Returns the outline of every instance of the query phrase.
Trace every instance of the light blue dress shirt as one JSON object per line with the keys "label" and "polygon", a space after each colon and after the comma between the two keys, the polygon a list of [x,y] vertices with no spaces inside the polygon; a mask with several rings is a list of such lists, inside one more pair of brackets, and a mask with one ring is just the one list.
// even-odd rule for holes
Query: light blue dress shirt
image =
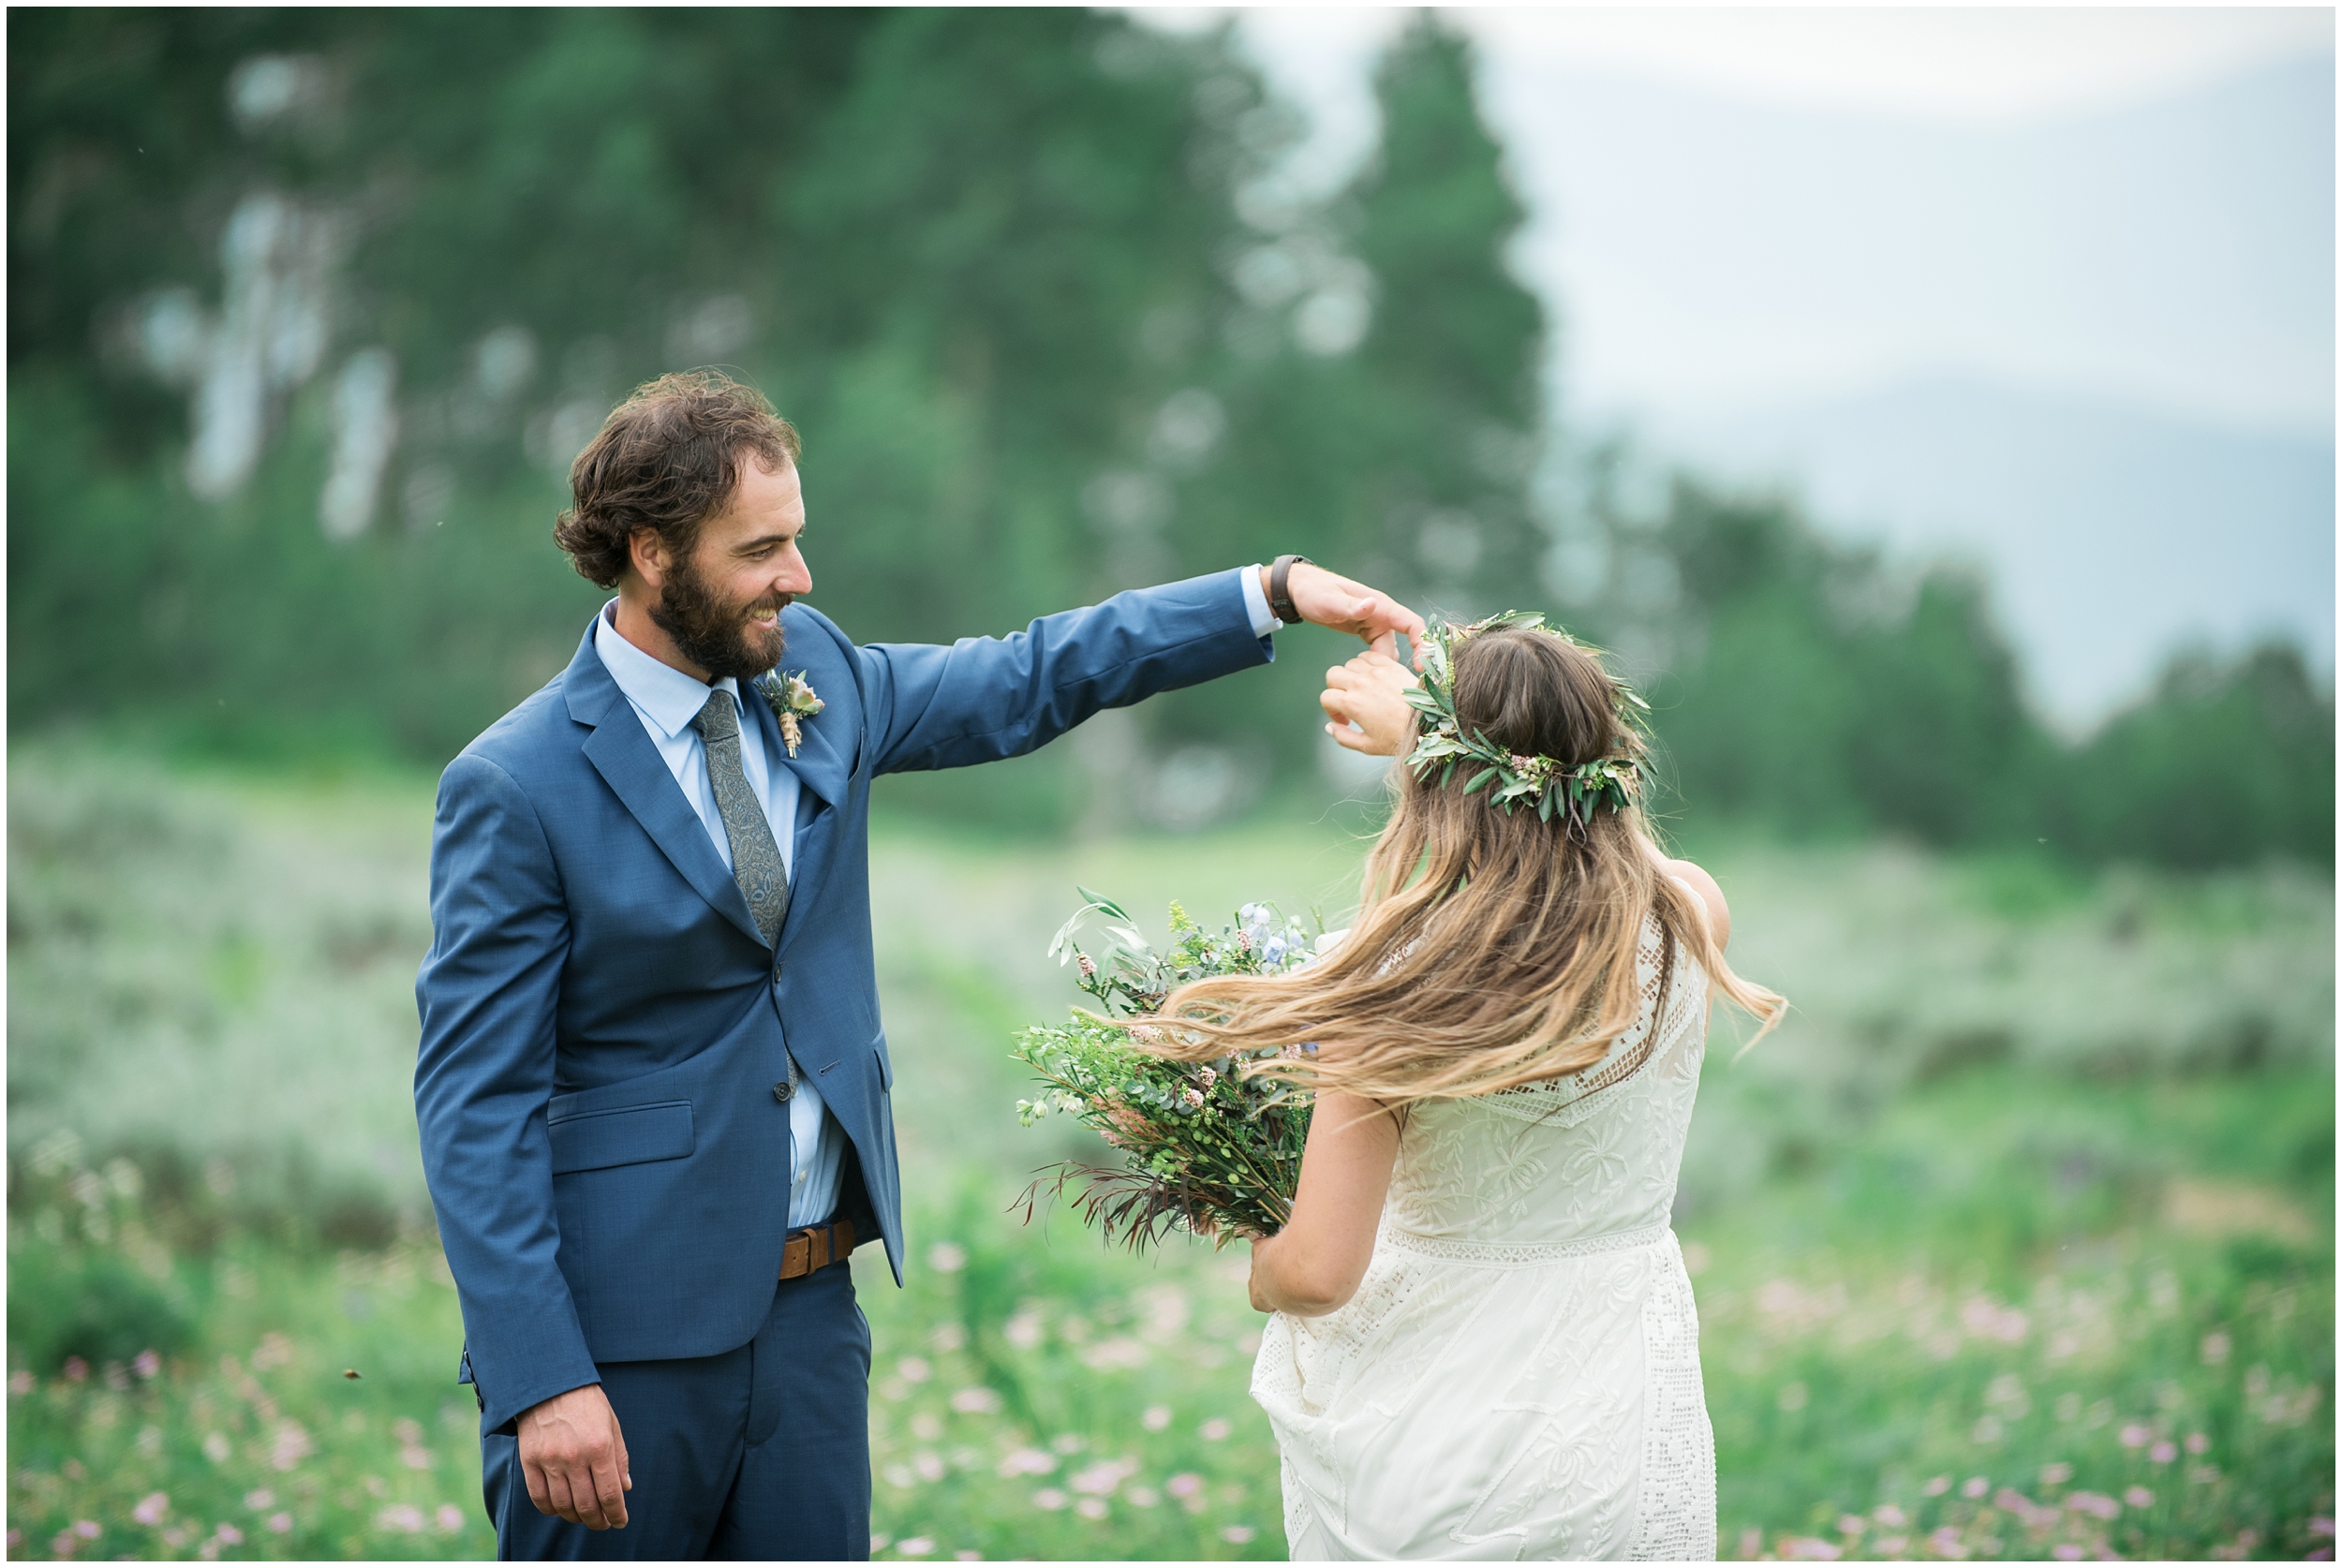
{"label": "light blue dress shirt", "polygon": [[[742,700],[736,680],[728,676],[707,685],[630,644],[616,629],[615,599],[597,620],[595,648],[699,819],[727,870],[732,865],[731,850],[707,769],[704,742],[692,723],[714,689],[730,693],[737,708]],[[793,1228],[823,1223],[831,1218],[837,1204],[843,1135],[809,1078],[801,1074],[790,1105],[793,1161],[788,1222]],[[801,786],[785,762],[769,757],[760,729],[739,711],[743,773],[769,821],[786,870],[793,873],[795,821]],[[1257,564],[1240,570],[1240,585],[1254,634],[1266,639],[1280,624],[1266,599]]]}
{"label": "light blue dress shirt", "polygon": [[1268,604],[1266,593],[1260,581],[1261,567],[1258,563],[1240,569],[1240,585],[1251,619],[1252,628],[1256,637],[1268,638],[1281,623]]}
{"label": "light blue dress shirt", "polygon": [[[595,647],[704,826],[728,870],[732,853],[706,765],[704,744],[692,723],[714,689],[730,693],[737,710],[741,698],[736,680],[724,676],[709,686],[631,645],[615,629],[615,599],[597,621]],[[837,1205],[843,1135],[808,1075],[801,1075],[789,1107],[793,1157],[788,1222],[793,1228],[828,1221]],[[739,710],[742,765],[749,786],[764,810],[786,870],[794,871],[794,827],[801,786],[792,769],[767,754],[761,729]]]}

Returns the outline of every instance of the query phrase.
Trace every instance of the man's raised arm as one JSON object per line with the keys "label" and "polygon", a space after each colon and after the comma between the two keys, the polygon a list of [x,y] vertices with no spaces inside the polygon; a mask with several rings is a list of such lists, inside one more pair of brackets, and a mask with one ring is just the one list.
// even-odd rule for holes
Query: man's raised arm
{"label": "man's raised arm", "polygon": [[[1119,706],[1274,659],[1267,568],[1248,568],[1115,595],[1097,606],[1044,616],[1007,638],[966,638],[951,645],[872,644],[859,649],[875,773],[959,766],[1023,755],[1106,707]],[[1290,567],[1286,589],[1300,618],[1361,636],[1385,647],[1396,632],[1419,633],[1422,619],[1386,596],[1304,562]]]}

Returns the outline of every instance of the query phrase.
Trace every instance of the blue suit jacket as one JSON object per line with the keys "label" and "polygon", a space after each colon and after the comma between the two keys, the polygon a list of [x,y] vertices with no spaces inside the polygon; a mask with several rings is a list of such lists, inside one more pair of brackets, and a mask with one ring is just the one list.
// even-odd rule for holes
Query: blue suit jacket
{"label": "blue suit jacket", "polygon": [[[889,1095],[892,1080],[873,969],[867,857],[868,791],[876,774],[977,763],[1029,752],[1097,711],[1267,660],[1231,571],[1036,620],[1023,634],[942,645],[853,645],[829,620],[802,604],[785,611],[786,670],[801,670],[827,706],[808,722],[792,768],[802,784],[790,912],[776,945],[763,942],[731,874],[586,634],[568,670],[476,739],[442,775],[430,870],[434,940],[416,983],[422,1027],[415,1097],[426,1175],[466,1323],[467,1365],[492,1431],[552,1395],[596,1381],[595,1362],[706,1356],[747,1343],[769,1310],[787,1226],[789,1115],[772,1089],[787,1077],[783,1042],[845,1132],[897,1281],[901,1276],[900,1197]],[[783,755],[770,712],[748,702],[776,760]]]}

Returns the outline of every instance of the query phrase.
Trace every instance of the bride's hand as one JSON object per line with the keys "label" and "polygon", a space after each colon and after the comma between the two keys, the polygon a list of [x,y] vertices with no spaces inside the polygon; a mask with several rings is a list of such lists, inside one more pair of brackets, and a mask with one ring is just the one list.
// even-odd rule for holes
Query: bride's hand
{"label": "bride's hand", "polygon": [[1416,711],[1405,702],[1404,693],[1418,683],[1415,673],[1386,655],[1368,652],[1327,672],[1327,689],[1321,693],[1320,705],[1332,720],[1326,726],[1329,734],[1345,748],[1372,755],[1396,756],[1410,748],[1416,733]]}
{"label": "bride's hand", "polygon": [[[1232,1223],[1224,1227],[1225,1239],[1248,1242],[1252,1248],[1252,1266],[1248,1275],[1248,1299],[1253,1309],[1266,1313],[1276,1310],[1263,1295],[1258,1268],[1261,1250],[1274,1239],[1247,1226]],[[1191,1215],[1188,1220],[1189,1227],[1193,1234],[1219,1246],[1223,1241],[1223,1227],[1203,1217]]]}
{"label": "bride's hand", "polygon": [[1272,1244],[1274,1238],[1254,1235],[1249,1237],[1252,1242],[1252,1266],[1248,1280],[1248,1300],[1253,1309],[1264,1313],[1273,1313],[1277,1309],[1266,1295],[1260,1275],[1260,1265],[1264,1250]]}

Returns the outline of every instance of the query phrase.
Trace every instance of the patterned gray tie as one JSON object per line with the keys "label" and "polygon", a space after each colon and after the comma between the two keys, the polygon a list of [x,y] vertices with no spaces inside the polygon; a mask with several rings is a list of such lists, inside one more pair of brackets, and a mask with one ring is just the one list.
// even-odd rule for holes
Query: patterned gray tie
{"label": "patterned gray tie", "polygon": [[692,723],[704,740],[711,785],[731,851],[734,874],[760,931],[768,944],[776,940],[789,908],[791,893],[786,869],[768,819],[744,775],[737,711],[733,695],[720,689],[714,691]]}

